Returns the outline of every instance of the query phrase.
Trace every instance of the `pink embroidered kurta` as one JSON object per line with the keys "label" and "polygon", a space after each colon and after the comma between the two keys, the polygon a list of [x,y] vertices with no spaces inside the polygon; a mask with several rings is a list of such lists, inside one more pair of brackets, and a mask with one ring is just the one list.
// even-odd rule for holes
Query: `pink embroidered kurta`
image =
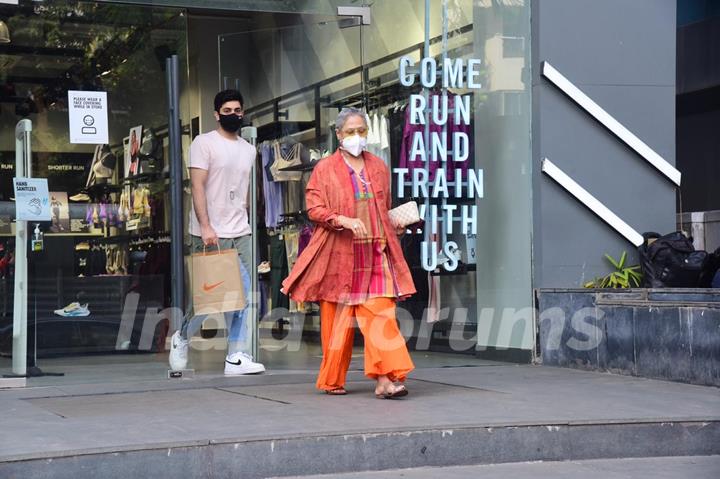
{"label": "pink embroidered kurta", "polygon": [[358,219],[362,221],[368,234],[365,238],[353,238],[354,264],[350,299],[347,304],[363,304],[369,299],[379,297],[396,298],[398,294],[397,282],[387,256],[387,242],[385,234],[374,200],[373,188],[364,171],[357,173],[348,165],[348,171],[351,181],[356,204],[356,214]]}

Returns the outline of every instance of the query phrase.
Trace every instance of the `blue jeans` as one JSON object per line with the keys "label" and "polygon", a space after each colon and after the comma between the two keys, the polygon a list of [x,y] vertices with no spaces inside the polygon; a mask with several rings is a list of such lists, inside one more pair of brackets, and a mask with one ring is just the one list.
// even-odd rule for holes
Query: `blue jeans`
{"label": "blue jeans", "polygon": [[[228,355],[241,351],[251,355],[252,347],[250,340],[252,336],[249,331],[250,323],[246,321],[248,306],[238,311],[224,313],[225,320],[228,331]],[[246,299],[250,299],[250,287],[251,279],[249,274],[251,261],[251,235],[235,238],[218,238],[220,250],[235,249],[238,253],[238,260]],[[191,304],[184,318],[181,330],[181,336],[185,339],[192,337],[200,328],[207,315],[195,315]],[[192,236],[192,243],[191,247],[192,253],[203,252],[204,246],[201,237]]]}

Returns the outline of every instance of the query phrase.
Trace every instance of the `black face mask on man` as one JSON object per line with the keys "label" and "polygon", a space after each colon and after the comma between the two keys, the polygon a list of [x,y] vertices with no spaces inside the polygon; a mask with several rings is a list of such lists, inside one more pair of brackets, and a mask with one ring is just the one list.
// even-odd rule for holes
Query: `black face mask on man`
{"label": "black face mask on man", "polygon": [[231,113],[226,115],[219,114],[219,122],[221,127],[226,131],[230,133],[236,133],[241,128],[242,124],[242,117],[235,114],[235,113]]}

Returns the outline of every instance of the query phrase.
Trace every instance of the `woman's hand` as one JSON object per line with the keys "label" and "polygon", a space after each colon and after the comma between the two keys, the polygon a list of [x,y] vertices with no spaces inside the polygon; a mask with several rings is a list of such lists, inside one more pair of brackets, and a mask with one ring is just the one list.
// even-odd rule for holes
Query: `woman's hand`
{"label": "woman's hand", "polygon": [[406,227],[404,227],[398,223],[395,219],[391,218],[390,217],[390,221],[395,230],[396,235],[398,236],[402,236],[406,231]]}
{"label": "woman's hand", "polygon": [[357,218],[351,218],[343,216],[338,216],[336,221],[345,229],[351,230],[356,238],[363,238],[368,236],[368,233],[363,222]]}

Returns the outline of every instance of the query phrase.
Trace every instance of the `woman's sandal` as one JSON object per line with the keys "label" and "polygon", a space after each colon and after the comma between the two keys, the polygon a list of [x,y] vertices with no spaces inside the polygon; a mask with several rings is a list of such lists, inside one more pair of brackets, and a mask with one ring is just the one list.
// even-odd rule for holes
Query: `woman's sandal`
{"label": "woman's sandal", "polygon": [[408,392],[407,388],[403,385],[394,386],[394,391],[390,392],[386,391],[381,394],[375,394],[377,399],[394,399],[402,397],[407,396],[409,392]]}
{"label": "woman's sandal", "polygon": [[338,396],[347,394],[347,390],[343,387],[339,387],[331,390],[325,390],[325,393],[329,395],[333,395]]}

